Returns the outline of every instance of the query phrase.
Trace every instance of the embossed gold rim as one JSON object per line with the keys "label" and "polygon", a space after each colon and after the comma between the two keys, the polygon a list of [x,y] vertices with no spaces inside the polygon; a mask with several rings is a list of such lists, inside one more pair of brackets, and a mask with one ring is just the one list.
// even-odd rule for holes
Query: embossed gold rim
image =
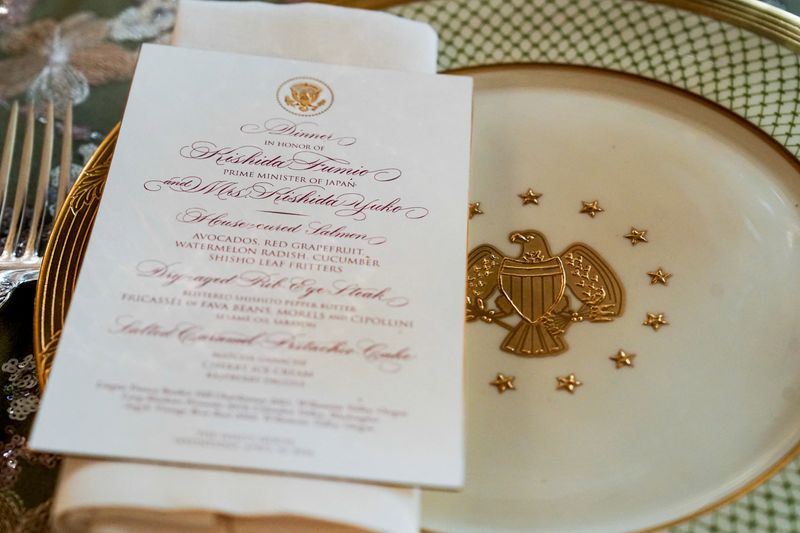
{"label": "embossed gold rim", "polygon": [[88,162],[65,200],[64,206],[58,214],[42,261],[36,295],[34,317],[34,353],[40,385],[44,386],[48,376],[80,268],[83,256],[96,215],[100,198],[119,131],[119,123],[102,142]]}
{"label": "embossed gold rim", "polygon": [[[90,209],[73,209],[73,204],[79,196],[78,184],[94,176],[98,179],[100,191],[105,177],[96,172],[99,165],[109,164],[120,128],[118,124],[109,134],[87,164],[65,203],[65,207],[58,215],[43,259],[36,296],[34,323],[34,351],[40,383],[44,385],[48,375],[85,248],[96,215],[99,193],[94,204],[86,204]],[[727,22],[765,36],[800,53],[800,18],[756,0],[644,0],[704,15]],[[800,455],[800,441],[793,448],[774,464],[748,483],[721,499],[676,519],[637,531],[637,533],[650,533],[682,524],[722,507],[752,492]],[[715,103],[674,86],[629,74],[588,67],[560,64],[560,68],[588,68],[639,79],[648,83],[654,83],[689,96],[724,113],[760,136],[778,149],[798,167],[798,160],[770,136],[748,121]],[[412,3],[418,0],[316,0],[323,3],[371,9],[381,9]],[[536,68],[536,64],[492,65],[455,70],[450,72],[464,74],[482,69],[499,68]],[[435,533],[424,528],[422,532]]]}
{"label": "embossed gold rim", "polygon": [[800,50],[800,17],[764,3],[757,0],[646,0],[651,2],[663,4],[704,15],[733,24],[770,38],[795,50]]}
{"label": "embossed gold rim", "polygon": [[[643,0],[647,2],[661,4],[707,16],[732,24],[770,38],[795,50],[800,51],[800,17],[756,0]],[[386,9],[425,0],[315,0],[320,3],[368,9]]]}
{"label": "embossed gold rim", "polygon": [[664,82],[635,74],[598,67],[581,65],[530,62],[528,63],[514,63],[494,64],[452,69],[444,73],[454,75],[470,75],[485,72],[523,70],[538,68],[542,69],[583,71],[588,70],[614,77],[619,77],[637,81],[647,85],[656,86],[663,90],[670,91],[690,99],[703,106],[723,114],[728,118],[758,137],[773,149],[800,173],[800,160],[796,157],[783,145],[765,131],[745,118],[719,104],[714,102],[703,96]]}
{"label": "embossed gold rim", "polygon": [[749,483],[720,500],[712,503],[692,513],[664,523],[646,529],[640,530],[634,533],[654,533],[663,529],[670,528],[695,519],[707,513],[718,509],[742,497],[756,489],[785,467],[800,454],[800,443],[798,443],[789,452],[776,463]]}

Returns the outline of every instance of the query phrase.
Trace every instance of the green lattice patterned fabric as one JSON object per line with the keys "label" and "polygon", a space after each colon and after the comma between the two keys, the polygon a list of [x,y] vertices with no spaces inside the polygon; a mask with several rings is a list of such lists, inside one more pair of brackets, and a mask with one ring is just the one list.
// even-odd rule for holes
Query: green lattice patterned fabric
{"label": "green lattice patterned fabric", "polygon": [[[438,32],[440,39],[439,69],[444,70],[492,64],[517,63],[557,63],[600,67],[642,76],[684,89],[718,103],[752,122],[782,144],[795,156],[800,155],[800,55],[792,50],[744,29],[706,17],[659,4],[626,0],[435,0],[401,5],[389,10],[401,16],[430,23]],[[681,533],[740,532],[800,532],[800,462],[799,458],[758,489],[730,505],[672,529]]]}

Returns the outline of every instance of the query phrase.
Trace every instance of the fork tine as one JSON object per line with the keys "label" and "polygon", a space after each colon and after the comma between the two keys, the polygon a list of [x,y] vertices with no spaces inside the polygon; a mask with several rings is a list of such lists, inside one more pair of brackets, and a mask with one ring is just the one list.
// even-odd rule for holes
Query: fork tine
{"label": "fork tine", "polygon": [[54,108],[53,101],[49,99],[48,103],[44,136],[41,153],[38,182],[35,194],[35,198],[28,238],[23,255],[23,259],[35,258],[38,254],[39,237],[41,233],[47,188],[49,184],[52,161],[54,129]]}
{"label": "fork tine", "polygon": [[35,116],[34,112],[35,102],[31,101],[27,112],[26,125],[23,141],[22,155],[20,163],[20,168],[16,188],[16,193],[11,216],[11,221],[4,249],[0,258],[7,258],[13,255],[16,246],[17,236],[22,220],[22,214],[24,207],[24,201],[27,195],[28,183],[31,169],[33,150],[33,142],[35,123]]}
{"label": "fork tine", "polygon": [[14,100],[11,110],[7,127],[2,156],[0,159],[0,188],[3,192],[0,201],[0,229],[2,228],[9,186],[9,180],[11,168],[11,160],[13,156],[16,138],[17,121],[18,113],[18,103]]}
{"label": "fork tine", "polygon": [[64,202],[71,174],[72,158],[72,117],[73,113],[71,99],[68,103],[64,120],[64,124],[61,149],[60,164],[60,169],[56,199],[55,214],[59,212]]}

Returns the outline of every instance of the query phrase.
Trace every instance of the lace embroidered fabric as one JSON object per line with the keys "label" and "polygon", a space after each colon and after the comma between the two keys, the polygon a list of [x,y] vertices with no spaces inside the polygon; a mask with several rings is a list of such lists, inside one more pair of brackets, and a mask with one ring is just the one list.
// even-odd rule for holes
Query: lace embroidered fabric
{"label": "lace embroidered fabric", "polygon": [[88,98],[91,84],[97,85],[130,77],[135,65],[135,53],[120,46],[106,41],[109,31],[108,22],[91,13],[83,12],[75,14],[60,22],[50,19],[38,20],[24,27],[12,29],[0,38],[0,51],[10,57],[0,62],[0,72],[4,73],[0,81],[0,98],[9,99],[27,93],[27,97],[36,101],[53,100],[57,110],[61,114],[70,100],[76,106]]}
{"label": "lace embroidered fabric", "polygon": [[[72,183],[110,126],[99,126],[91,109],[95,105],[94,92],[104,93],[106,85],[117,82],[120,87],[110,103],[97,99],[102,109],[103,104],[120,108],[115,116],[119,117],[123,100],[120,95],[132,76],[139,44],[144,41],[166,41],[174,24],[176,0],[118,1],[119,13],[109,19],[88,11],[79,11],[59,20],[48,18],[30,19],[40,5],[57,3],[52,0],[0,0],[0,121],[4,127],[4,112],[13,100],[19,100],[23,113],[32,100],[37,101],[37,114],[41,120],[46,100],[53,100],[57,112],[56,133],[60,136],[64,130],[63,119],[65,106],[71,101],[77,118],[83,116],[87,123],[76,122],[72,127],[74,151],[70,171]],[[59,460],[56,455],[33,453],[27,446],[27,436],[40,400],[33,356],[13,338],[32,338],[29,323],[33,297],[32,288],[23,298],[26,302],[12,311],[0,310],[0,320],[9,331],[0,331],[0,386],[3,392],[0,413],[0,533],[46,533]],[[60,171],[56,160],[50,177],[54,184]],[[0,220],[0,243],[8,225]],[[17,319],[13,314],[28,314],[26,319]],[[55,196],[55,187],[51,187],[51,196]]]}
{"label": "lace embroidered fabric", "polygon": [[62,116],[68,102],[78,105],[86,101],[93,87],[111,82],[130,80],[136,61],[135,45],[143,41],[164,38],[174,25],[176,4],[175,0],[146,0],[139,5],[126,8],[114,19],[106,19],[87,11],[78,12],[60,21],[48,18],[21,25],[31,8],[33,1],[8,0],[0,3],[0,53],[6,57],[0,60],[0,100],[23,97],[38,102],[53,100],[58,115]]}
{"label": "lace embroidered fabric", "polygon": [[5,31],[14,26],[26,21],[36,0],[0,0],[0,33]]}
{"label": "lace embroidered fabric", "polygon": [[5,399],[9,404],[5,411],[12,420],[23,421],[38,409],[39,401],[39,390],[35,364],[33,355],[29,354],[21,362],[14,358],[8,359],[0,368],[7,376],[8,382],[3,388]]}
{"label": "lace embroidered fabric", "polygon": [[51,504],[49,499],[33,507],[27,508],[18,494],[10,490],[0,490],[0,531],[11,533],[45,533],[50,530],[48,522]]}
{"label": "lace embroidered fabric", "polygon": [[[52,492],[54,488],[56,468],[60,462],[57,455],[33,452],[28,448],[26,435],[30,428],[30,415],[36,412],[39,402],[39,391],[33,355],[29,354],[21,360],[14,358],[5,359],[0,368],[2,372],[5,411],[3,419],[8,423],[3,431],[0,452],[0,531],[12,533],[42,533],[48,531],[48,519]],[[23,500],[23,494],[28,496]]]}

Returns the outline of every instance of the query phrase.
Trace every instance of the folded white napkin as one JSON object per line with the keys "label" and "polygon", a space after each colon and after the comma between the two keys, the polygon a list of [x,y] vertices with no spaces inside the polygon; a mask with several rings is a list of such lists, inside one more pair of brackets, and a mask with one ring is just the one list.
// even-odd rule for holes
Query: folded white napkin
{"label": "folded white napkin", "polygon": [[173,44],[180,46],[320,62],[417,72],[436,73],[438,38],[436,32],[428,25],[379,12],[307,3],[287,6],[265,4],[260,2],[230,2],[182,0],[173,35]]}
{"label": "folded white napkin", "polygon": [[397,489],[364,484],[197,468],[67,458],[63,464],[53,510],[55,532],[96,533],[241,533],[272,531],[284,533],[315,532],[338,533],[368,531],[415,533],[419,531],[419,497],[417,489]]}
{"label": "folded white napkin", "polygon": [[[273,531],[284,533],[377,531],[391,533],[419,532],[419,491],[355,483],[184,467],[69,458],[64,461],[52,513],[55,532],[84,533],[251,533]],[[431,73],[436,71],[437,36],[430,26],[381,13],[311,4],[281,6],[252,2],[181,1],[173,39],[174,45],[315,61]]]}

